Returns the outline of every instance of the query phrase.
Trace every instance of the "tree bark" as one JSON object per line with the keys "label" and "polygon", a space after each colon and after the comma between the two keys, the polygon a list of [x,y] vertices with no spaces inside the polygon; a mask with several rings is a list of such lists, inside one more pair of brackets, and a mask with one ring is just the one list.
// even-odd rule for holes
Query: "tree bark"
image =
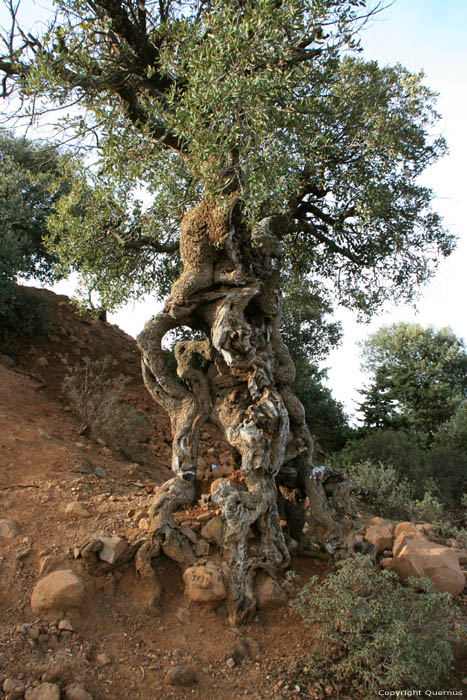
{"label": "tree bark", "polygon": [[[255,572],[260,568],[275,577],[287,568],[290,562],[288,542],[305,547],[304,523],[308,521],[308,539],[329,552],[345,547],[352,527],[348,495],[349,485],[333,469],[312,467],[312,444],[302,405],[292,391],[295,368],[280,333],[281,310],[280,243],[271,220],[264,219],[251,234],[235,202],[227,212],[220,209],[208,198],[184,216],[181,227],[180,248],[184,270],[173,286],[164,310],[152,319],[139,336],[144,381],[153,398],[165,408],[170,418],[173,437],[172,467],[175,475],[156,495],[150,514],[151,540],[137,557],[141,572],[154,579],[153,605],[161,593],[149,560],[161,550],[185,568],[194,562],[190,544],[175,526],[173,511],[194,501],[199,432],[207,421],[219,426],[229,444],[240,454],[242,481],[237,489],[230,480],[220,481],[211,498],[220,508],[225,522],[223,548],[224,574],[230,591],[231,619],[235,624],[252,616],[256,606],[253,590]],[[181,342],[175,347],[178,378],[165,363],[161,343],[166,332],[183,325],[202,332],[205,340]],[[298,504],[287,498],[287,484],[299,494]],[[280,501],[289,528],[284,534],[278,507]]]}

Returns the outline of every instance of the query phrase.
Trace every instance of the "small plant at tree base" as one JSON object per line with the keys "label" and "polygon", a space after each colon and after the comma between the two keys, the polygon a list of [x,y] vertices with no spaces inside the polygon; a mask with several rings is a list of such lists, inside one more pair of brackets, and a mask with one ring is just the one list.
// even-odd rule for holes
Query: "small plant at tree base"
{"label": "small plant at tree base", "polygon": [[97,426],[120,401],[125,387],[129,379],[121,375],[115,378],[110,378],[109,373],[114,363],[111,357],[107,356],[99,360],[93,360],[89,357],[84,359],[83,363],[68,372],[63,383],[63,389],[69,396],[74,408],[82,420],[80,431],[81,435],[85,434]]}
{"label": "small plant at tree base", "polygon": [[399,585],[393,572],[376,573],[368,556],[357,555],[340,563],[338,571],[319,583],[317,577],[313,577],[291,604],[301,615],[308,626],[318,625],[317,642],[308,665],[310,674],[317,679],[332,679],[344,683],[348,688],[359,692],[374,693],[380,688],[427,687],[433,685],[442,674],[449,672],[452,654],[447,635],[454,613],[454,605],[449,594],[435,592],[427,579],[409,579],[406,586]]}

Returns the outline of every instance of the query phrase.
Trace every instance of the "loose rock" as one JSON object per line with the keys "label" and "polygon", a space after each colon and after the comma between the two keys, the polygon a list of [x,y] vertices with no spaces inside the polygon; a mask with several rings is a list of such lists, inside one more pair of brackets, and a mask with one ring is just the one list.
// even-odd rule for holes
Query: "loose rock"
{"label": "loose rock", "polygon": [[45,682],[40,685],[36,688],[27,690],[25,694],[25,700],[60,700],[60,689],[58,685],[51,683]]}
{"label": "loose rock", "polygon": [[64,610],[70,608],[79,607],[83,600],[84,596],[84,587],[82,581],[70,570],[59,570],[51,573],[37,583],[33,591],[31,599],[31,607],[34,612],[40,612],[44,610]]}
{"label": "loose rock", "polygon": [[117,536],[111,537],[98,537],[103,544],[103,547],[98,553],[99,558],[107,563],[114,564],[119,558],[128,548],[128,542],[124,538]]}
{"label": "loose rock", "polygon": [[17,700],[23,696],[25,689],[25,683],[21,680],[13,678],[6,678],[3,683],[2,689],[8,696],[9,700]]}
{"label": "loose rock", "polygon": [[195,549],[195,551],[196,555],[201,557],[204,556],[208,556],[210,551],[210,547],[209,543],[205,540],[204,539],[200,539],[197,543]]}
{"label": "loose rock", "polygon": [[77,501],[73,501],[66,506],[65,511],[66,515],[71,515],[78,518],[87,518],[91,516],[89,512],[81,503]]}
{"label": "loose rock", "polygon": [[417,529],[415,525],[410,522],[406,521],[404,522],[399,522],[396,526],[394,532],[394,537],[397,539],[399,535],[403,532],[409,532],[416,533]]}
{"label": "loose rock", "polygon": [[285,593],[276,581],[269,577],[264,579],[258,583],[255,589],[255,593],[259,608],[271,610],[285,605],[287,601],[287,597]]}
{"label": "loose rock", "polygon": [[395,541],[393,551],[393,558],[387,568],[394,571],[404,580],[410,576],[421,577],[427,577],[432,581],[434,588],[440,592],[448,592],[455,596],[461,593],[465,585],[465,578],[454,550],[427,540],[418,536],[412,537],[404,531]]}
{"label": "loose rock", "polygon": [[223,542],[223,521],[219,516],[215,516],[209,520],[205,523],[201,530],[201,537],[210,542],[219,546],[221,546]]}
{"label": "loose rock", "polygon": [[18,526],[12,521],[8,519],[0,519],[0,537],[13,538],[19,534]]}
{"label": "loose rock", "polygon": [[191,668],[178,665],[170,669],[167,673],[165,677],[166,683],[170,685],[183,686],[189,686],[197,682],[197,677],[195,671]]}
{"label": "loose rock", "polygon": [[197,566],[186,569],[183,575],[185,586],[185,595],[194,602],[215,602],[225,599],[227,594],[222,573],[218,568],[212,565],[205,566]]}
{"label": "loose rock", "polygon": [[62,568],[64,565],[62,560],[55,556],[47,555],[40,560],[39,572],[41,575],[50,573],[55,570]]}
{"label": "loose rock", "polygon": [[379,553],[392,548],[393,540],[393,536],[391,528],[385,525],[372,525],[367,529],[364,537],[367,542],[374,544]]}

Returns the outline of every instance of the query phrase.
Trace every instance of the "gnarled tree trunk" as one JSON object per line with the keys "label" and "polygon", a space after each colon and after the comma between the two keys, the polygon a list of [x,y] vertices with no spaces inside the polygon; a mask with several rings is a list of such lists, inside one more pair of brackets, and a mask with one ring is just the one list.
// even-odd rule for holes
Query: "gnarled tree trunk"
{"label": "gnarled tree trunk", "polygon": [[[160,489],[151,508],[151,539],[136,556],[139,570],[154,579],[154,602],[160,591],[149,560],[161,550],[184,567],[192,565],[194,555],[186,539],[176,526],[172,516],[177,507],[190,505],[194,500],[198,445],[201,427],[207,422],[215,423],[241,458],[242,488],[237,488],[228,480],[220,481],[211,498],[219,505],[225,523],[223,547],[224,572],[230,591],[232,621],[239,622],[254,612],[253,581],[257,568],[276,576],[290,564],[287,537],[302,542],[305,519],[313,541],[328,551],[343,547],[353,523],[348,515],[348,485],[329,469],[312,467],[311,456],[312,445],[302,406],[291,390],[295,377],[294,365],[280,335],[281,305],[281,284],[278,257],[279,239],[273,232],[272,220],[264,220],[250,234],[236,204],[224,212],[207,198],[183,217],[180,242],[183,272],[173,286],[164,310],[151,320],[137,339],[141,348],[144,382],[155,400],[163,405],[170,417],[173,436],[172,466],[175,476]],[[202,332],[205,340],[181,342],[175,348],[178,378],[167,368],[161,346],[163,335],[182,325]],[[305,515],[296,515],[298,507],[277,491],[281,479],[300,493]],[[283,534],[278,507],[279,500],[289,523],[289,533]],[[249,538],[253,526],[257,537]]]}

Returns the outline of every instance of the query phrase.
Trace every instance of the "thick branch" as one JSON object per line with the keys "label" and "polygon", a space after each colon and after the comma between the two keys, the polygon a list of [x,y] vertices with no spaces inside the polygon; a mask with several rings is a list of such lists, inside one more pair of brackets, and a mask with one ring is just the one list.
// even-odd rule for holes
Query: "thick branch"
{"label": "thick branch", "polygon": [[325,244],[333,252],[345,257],[357,265],[361,266],[365,265],[364,259],[354,254],[349,248],[339,245],[328,236],[323,233],[323,231],[310,221],[299,221],[292,227],[295,231],[309,234],[321,243]]}
{"label": "thick branch", "polygon": [[140,250],[144,248],[150,248],[158,253],[165,253],[170,254],[179,251],[179,242],[177,241],[170,243],[162,243],[154,239],[150,236],[144,235],[134,239],[130,238],[126,238],[120,235],[114,230],[108,228],[108,231],[125,250]]}

